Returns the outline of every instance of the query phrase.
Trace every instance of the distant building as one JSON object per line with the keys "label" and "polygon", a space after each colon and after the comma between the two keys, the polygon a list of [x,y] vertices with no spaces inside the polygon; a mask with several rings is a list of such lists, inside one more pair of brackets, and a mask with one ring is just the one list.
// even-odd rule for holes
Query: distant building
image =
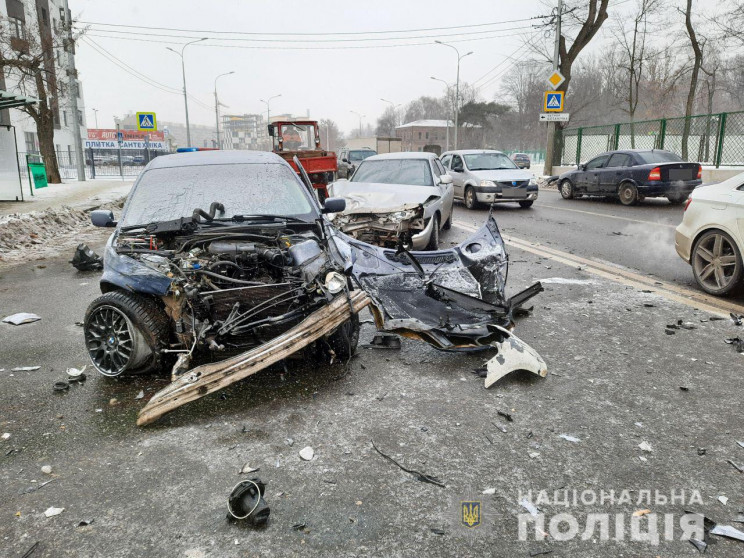
{"label": "distant building", "polygon": [[[76,82],[78,113],[73,114],[67,70],[68,57],[74,57],[74,52],[66,52],[61,48],[54,50],[51,46],[45,54],[45,70],[49,76],[47,79],[49,86],[59,90],[60,96],[50,98],[54,122],[54,144],[60,166],[70,165],[74,159],[74,154],[81,146],[87,135],[83,92],[80,81]],[[0,0],[0,33],[9,33],[11,48],[21,53],[28,48],[28,33],[36,33],[39,26],[43,41],[47,44],[59,44],[66,31],[64,23],[67,19],[63,0]],[[0,125],[11,125],[15,127],[18,151],[22,153],[39,153],[39,141],[34,120],[18,109],[7,109],[0,111]],[[16,80],[0,69],[0,90],[24,96],[34,96],[33,89],[20,91]],[[76,139],[73,126],[76,118],[80,126],[80,137]]]}
{"label": "distant building", "polygon": [[270,144],[266,122],[262,115],[258,114],[245,114],[241,115],[222,115],[221,132],[221,136],[220,140],[222,149],[231,150],[269,150]]}
{"label": "distant building", "polygon": [[[452,147],[453,131],[453,126],[451,121],[443,120],[418,120],[396,127],[396,136],[402,139],[402,147],[403,151],[427,151],[439,154]],[[449,148],[447,144],[448,129],[449,127]]]}
{"label": "distant building", "polygon": [[[170,122],[158,120],[158,131],[165,133],[165,139],[173,149],[180,147],[187,147],[187,135],[185,124],[178,122]],[[216,131],[214,127],[207,125],[200,125],[191,123],[190,126],[191,141],[192,145],[188,147],[207,147],[212,148],[216,147]],[[130,113],[118,120],[121,130],[137,130],[137,119],[136,114]]]}

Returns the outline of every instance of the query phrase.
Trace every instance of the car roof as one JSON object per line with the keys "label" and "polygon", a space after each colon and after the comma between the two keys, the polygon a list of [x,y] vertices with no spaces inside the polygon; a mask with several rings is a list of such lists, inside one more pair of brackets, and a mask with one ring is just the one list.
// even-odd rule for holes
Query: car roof
{"label": "car roof", "polygon": [[502,151],[485,149],[471,149],[469,150],[456,150],[448,151],[442,154],[442,157],[446,155],[451,155],[455,154],[460,155],[474,154],[491,153],[500,154],[504,154]]}
{"label": "car roof", "polygon": [[167,168],[189,166],[223,165],[232,164],[288,164],[275,153],[262,151],[234,150],[199,151],[179,153],[159,156],[153,159],[148,165],[149,169]]}
{"label": "car roof", "polygon": [[389,160],[402,159],[425,160],[430,160],[438,158],[435,153],[425,152],[400,152],[396,153],[392,153],[380,154],[369,157],[364,161]]}

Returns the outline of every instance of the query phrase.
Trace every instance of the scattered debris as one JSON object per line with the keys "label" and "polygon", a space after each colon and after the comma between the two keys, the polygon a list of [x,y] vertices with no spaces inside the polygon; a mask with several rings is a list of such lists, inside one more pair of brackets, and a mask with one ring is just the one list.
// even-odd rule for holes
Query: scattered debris
{"label": "scattered debris", "polygon": [[731,311],[730,316],[736,326],[742,326],[743,323],[744,325],[744,315],[742,315],[736,314],[732,312]]}
{"label": "scattered debris", "polygon": [[740,447],[744,448],[744,442],[740,441],[737,441],[737,443]]}
{"label": "scattered debris", "polygon": [[521,506],[527,510],[530,514],[534,516],[538,516],[539,512],[539,509],[535,506],[528,500],[527,499],[523,499],[520,503]]}
{"label": "scattered debris", "polygon": [[292,529],[298,531],[303,531],[305,530],[307,526],[305,522],[301,522],[303,523],[297,523],[292,526]]}
{"label": "scattered debris", "polygon": [[729,459],[726,461],[733,466],[738,472],[743,473],[744,473],[744,467],[741,466],[734,462],[733,460]]}
{"label": "scattered debris", "polygon": [[84,372],[87,367],[87,364],[80,369],[74,368],[75,367],[68,368],[67,367],[66,372],[70,380],[74,378],[79,378],[80,376],[84,376]]}
{"label": "scattered debris", "polygon": [[438,535],[445,535],[445,531],[441,529],[437,528],[430,528],[430,531],[435,534]]}
{"label": "scattered debris", "polygon": [[427,475],[418,471],[404,467],[394,459],[377,448],[377,447],[372,440],[372,446],[378,454],[394,464],[402,470],[412,475],[421,482],[429,483],[443,488],[447,488],[442,481],[435,477]]}
{"label": "scattered debris", "polygon": [[716,499],[724,505],[727,505],[729,498],[725,496],[720,496]]}
{"label": "scattered debris", "polygon": [[53,384],[53,390],[56,391],[60,392],[68,390],[70,386],[68,382],[64,381],[58,381]]}
{"label": "scattered debris", "polygon": [[740,353],[744,353],[744,341],[739,337],[735,337],[731,338],[728,338],[724,340],[725,343],[733,346],[736,351]]}
{"label": "scattered debris", "polygon": [[228,519],[247,520],[248,524],[254,527],[260,527],[265,525],[268,521],[270,513],[270,508],[264,499],[265,489],[265,485],[259,478],[255,477],[253,479],[245,480],[237,484],[232,490],[228,499]]}
{"label": "scattered debris", "polygon": [[66,508],[62,508],[50,507],[44,512],[44,514],[47,518],[55,516],[61,514],[64,510]]}
{"label": "scattered debris", "polygon": [[16,372],[21,371],[35,371],[40,369],[42,367],[38,366],[26,366],[22,367],[15,367],[10,370]]}
{"label": "scattered debris", "polygon": [[697,450],[697,454],[698,456],[702,456],[706,455],[707,451],[706,448],[698,448]]}
{"label": "scattered debris", "polygon": [[52,467],[48,465],[45,465],[41,467],[41,472],[48,475],[52,473]]}
{"label": "scattered debris", "polygon": [[576,443],[580,442],[580,439],[576,437],[566,434],[560,434],[559,437],[567,441]]}
{"label": "scattered debris", "polygon": [[249,465],[251,464],[246,463],[239,472],[238,474],[247,474],[256,472],[260,470],[260,468],[254,468]]}
{"label": "scattered debris", "polygon": [[294,443],[294,439],[290,437],[286,439],[285,442],[289,447],[292,447]]}
{"label": "scattered debris", "polygon": [[513,422],[513,418],[511,414],[509,413],[498,410],[497,409],[497,413],[500,417],[501,416],[507,420],[507,422]]}
{"label": "scattered debris", "polygon": [[87,520],[82,520],[78,522],[77,527],[83,527],[91,525],[94,521],[94,519],[91,519]]}
{"label": "scattered debris", "polygon": [[534,551],[530,551],[530,557],[533,557],[543,555],[551,554],[554,550],[538,550]]}
{"label": "scattered debris", "polygon": [[698,540],[690,537],[689,542],[701,553],[705,553],[706,550],[708,545],[703,541]]}
{"label": "scattered debris", "polygon": [[487,488],[481,493],[484,495],[491,495],[495,494],[496,490],[495,488]]}
{"label": "scattered debris", "polygon": [[35,322],[41,320],[41,317],[36,314],[23,312],[10,315],[3,319],[3,323],[9,323],[15,325],[21,325]]}
{"label": "scattered debris", "polygon": [[652,446],[646,441],[642,441],[638,446],[642,451],[651,453],[653,450]]}
{"label": "scattered debris", "polygon": [[29,558],[36,551],[39,546],[40,542],[36,541],[21,557],[22,558]]}
{"label": "scattered debris", "polygon": [[717,525],[712,529],[710,530],[710,534],[721,536],[738,540],[744,542],[744,532],[741,531],[733,527],[726,525]]}
{"label": "scattered debris", "polygon": [[396,350],[401,348],[401,343],[400,338],[394,335],[384,334],[376,334],[373,338],[372,342],[364,346],[368,348],[389,349],[394,349]]}
{"label": "scattered debris", "polygon": [[74,267],[80,271],[90,271],[101,270],[103,267],[103,259],[85,244],[82,243],[78,245],[70,262]]}
{"label": "scattered debris", "polygon": [[119,400],[116,398],[111,398],[109,401],[109,406],[115,406],[119,404]]}
{"label": "scattered debris", "polygon": [[651,513],[651,509],[640,509],[642,510],[637,510],[631,515],[635,517],[640,517],[648,514]]}
{"label": "scattered debris", "polygon": [[315,454],[313,448],[309,446],[307,446],[300,450],[299,454],[302,459],[306,461],[308,461],[312,460]]}
{"label": "scattered debris", "polygon": [[540,453],[538,452],[530,452],[529,455],[530,458],[533,459],[534,459],[540,456]]}
{"label": "scattered debris", "polygon": [[140,390],[138,394],[136,395],[134,399],[137,400],[143,399],[144,397],[144,390]]}
{"label": "scattered debris", "polygon": [[7,433],[3,433],[1,437],[0,435],[0,438],[2,438],[2,440],[8,440],[11,436],[11,434],[6,432]]}
{"label": "scattered debris", "polygon": [[679,388],[681,391],[685,391],[685,392],[689,391],[689,387],[683,386],[679,386]]}

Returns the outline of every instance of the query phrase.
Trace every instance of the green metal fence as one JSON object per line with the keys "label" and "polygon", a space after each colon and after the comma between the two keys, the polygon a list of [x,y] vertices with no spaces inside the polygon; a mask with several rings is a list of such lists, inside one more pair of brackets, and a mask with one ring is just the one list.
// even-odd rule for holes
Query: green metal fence
{"label": "green metal fence", "polygon": [[[555,165],[573,165],[590,159],[606,151],[621,149],[664,149],[675,153],[688,160],[715,167],[744,165],[744,111],[663,119],[564,129],[558,139],[560,148],[556,150]],[[686,153],[684,142],[685,134],[687,138]]]}

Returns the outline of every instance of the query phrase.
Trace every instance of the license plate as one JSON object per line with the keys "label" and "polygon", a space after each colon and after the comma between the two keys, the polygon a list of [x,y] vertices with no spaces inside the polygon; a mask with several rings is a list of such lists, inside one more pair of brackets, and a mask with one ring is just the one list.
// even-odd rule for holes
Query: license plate
{"label": "license plate", "polygon": [[681,181],[691,180],[695,177],[692,176],[693,173],[691,169],[669,169],[669,180],[674,181],[683,180]]}

